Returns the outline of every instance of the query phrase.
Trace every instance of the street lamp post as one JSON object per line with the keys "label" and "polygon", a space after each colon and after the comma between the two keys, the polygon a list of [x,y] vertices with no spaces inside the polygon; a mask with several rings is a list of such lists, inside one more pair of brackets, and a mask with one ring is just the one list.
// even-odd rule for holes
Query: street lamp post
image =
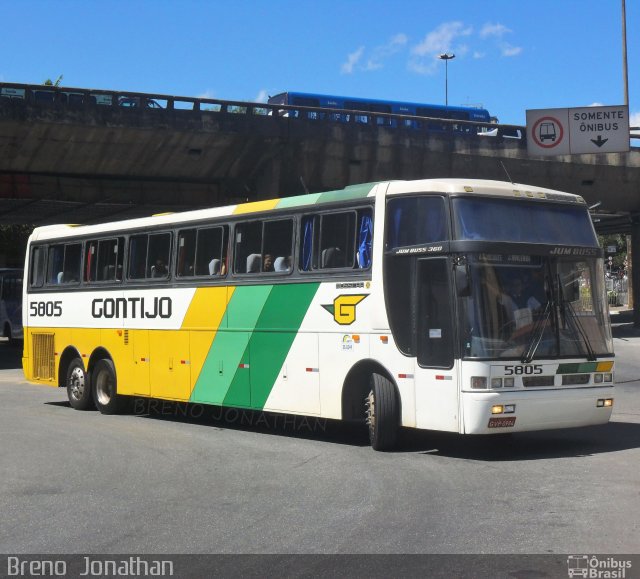
{"label": "street lamp post", "polygon": [[448,61],[455,58],[455,54],[451,53],[441,53],[438,58],[445,61],[445,105],[448,106]]}

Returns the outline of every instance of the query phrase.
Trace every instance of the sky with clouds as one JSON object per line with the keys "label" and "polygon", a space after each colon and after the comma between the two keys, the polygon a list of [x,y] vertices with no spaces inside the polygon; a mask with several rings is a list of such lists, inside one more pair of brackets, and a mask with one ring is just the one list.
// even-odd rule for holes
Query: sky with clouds
{"label": "sky with clouds", "polygon": [[[265,100],[270,95],[287,90],[437,104],[445,101],[445,63],[437,57],[445,52],[456,56],[447,63],[449,104],[483,106],[505,123],[524,124],[526,109],[622,104],[623,98],[620,0],[395,0],[234,0],[233,4],[215,0],[111,0],[107,2],[80,0],[0,0],[4,50],[0,60],[0,81],[36,83],[63,75],[63,85],[239,100]],[[640,125],[640,79],[634,72],[640,65],[640,38],[632,33],[640,19],[640,0],[627,0],[629,90],[632,124]]]}

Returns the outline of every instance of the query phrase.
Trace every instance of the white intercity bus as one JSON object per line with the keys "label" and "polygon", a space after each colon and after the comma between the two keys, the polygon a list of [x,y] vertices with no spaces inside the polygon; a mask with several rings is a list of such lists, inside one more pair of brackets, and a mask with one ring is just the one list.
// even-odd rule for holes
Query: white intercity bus
{"label": "white intercity bus", "polygon": [[24,370],[28,380],[67,389],[70,404],[79,410],[95,406],[105,415],[121,411],[134,396],[367,423],[374,449],[392,449],[400,427],[478,434],[513,432],[604,424],[610,419],[614,399],[612,339],[604,283],[603,256],[584,200],[579,196],[537,187],[492,181],[444,179],[388,182],[352,186],[343,190],[96,225],[37,227],[29,240],[24,288]]}

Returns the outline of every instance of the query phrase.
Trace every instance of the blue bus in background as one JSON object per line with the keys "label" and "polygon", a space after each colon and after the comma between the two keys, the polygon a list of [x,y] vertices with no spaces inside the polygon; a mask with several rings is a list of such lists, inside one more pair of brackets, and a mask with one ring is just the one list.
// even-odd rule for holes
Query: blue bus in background
{"label": "blue bus in background", "polygon": [[[311,111],[286,111],[285,115],[318,120],[329,118],[335,121],[365,123],[369,123],[369,116],[365,112],[416,116],[429,118],[480,122],[484,123],[497,122],[490,115],[488,111],[482,108],[436,105],[346,97],[294,92],[284,92],[268,98],[268,103],[274,105],[282,105],[362,111],[362,114],[353,115],[353,120],[349,114],[315,112]],[[474,134],[483,130],[479,127],[467,124],[443,123],[435,120],[421,121],[414,119],[399,120],[383,116],[377,116],[374,123],[380,126],[395,127],[399,126],[437,131],[452,130],[456,132]]]}
{"label": "blue bus in background", "polygon": [[2,332],[2,336],[12,343],[23,339],[22,312],[22,301],[23,269],[0,268],[0,328]]}

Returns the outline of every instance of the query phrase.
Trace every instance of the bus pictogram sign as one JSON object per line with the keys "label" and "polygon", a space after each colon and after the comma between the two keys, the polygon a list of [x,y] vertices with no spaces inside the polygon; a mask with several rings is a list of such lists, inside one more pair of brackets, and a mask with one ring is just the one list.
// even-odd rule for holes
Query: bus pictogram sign
{"label": "bus pictogram sign", "polygon": [[550,149],[556,147],[561,144],[564,136],[564,129],[562,123],[557,118],[550,116],[546,116],[537,120],[533,127],[532,134],[533,139],[539,147]]}

